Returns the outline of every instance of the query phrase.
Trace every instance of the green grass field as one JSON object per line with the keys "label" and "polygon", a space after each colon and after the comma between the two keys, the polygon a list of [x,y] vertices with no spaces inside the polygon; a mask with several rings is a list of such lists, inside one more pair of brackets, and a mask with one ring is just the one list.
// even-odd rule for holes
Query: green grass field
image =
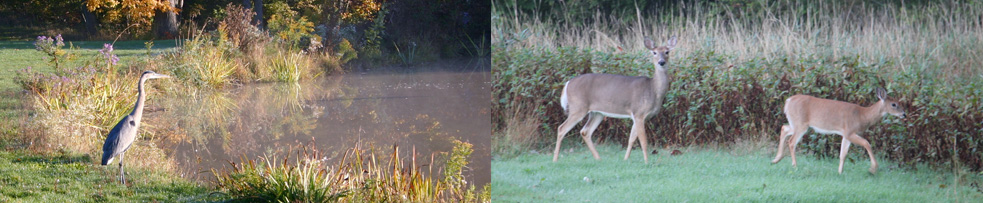
{"label": "green grass field", "polygon": [[[4,61],[0,65],[0,92],[20,90],[14,79],[16,71],[30,67],[41,72],[49,72],[53,71],[52,67],[45,58],[44,52],[36,51],[32,41],[0,41],[0,61]],[[141,60],[147,53],[145,46],[145,41],[135,40],[133,41],[120,41],[115,43],[113,53],[117,55],[120,59],[118,67],[123,67],[137,60]],[[105,43],[114,43],[111,41],[88,41],[72,42],[66,41],[64,49],[68,49],[69,43],[78,48],[73,53],[78,55],[79,59],[97,56]],[[176,45],[175,40],[166,40],[164,41],[154,41],[153,50],[154,54],[173,49]],[[80,64],[67,63],[68,67],[73,67]]]}
{"label": "green grass field", "polygon": [[86,156],[54,155],[32,155],[14,151],[0,151],[0,198],[0,202],[117,202],[125,200],[132,201],[156,201],[171,202],[206,201],[209,196],[209,189],[191,182],[163,172],[156,172],[128,169],[128,186],[120,185],[115,179],[117,173],[116,166],[108,166],[92,165]]}
{"label": "green grass field", "polygon": [[[802,153],[798,153],[798,168],[793,168],[789,157],[774,165],[770,163],[774,150],[769,146],[752,150],[710,149],[683,149],[683,155],[669,156],[669,151],[661,149],[659,155],[650,155],[649,165],[643,163],[641,151],[636,148],[628,161],[622,160],[625,151],[620,145],[602,144],[597,147],[602,159],[595,161],[585,147],[564,148],[558,163],[552,163],[552,152],[526,153],[512,159],[492,161],[492,200],[498,202],[630,202],[645,201],[666,202],[787,202],[791,201],[818,202],[969,202],[983,200],[983,194],[978,185],[983,182],[978,174],[966,174],[956,177],[953,173],[922,169],[913,171],[898,168],[890,161],[879,159],[880,168],[876,175],[868,174],[869,160],[861,157],[863,149],[853,148],[842,174],[837,173],[838,159],[821,159]],[[567,138],[567,144],[581,140]]]}

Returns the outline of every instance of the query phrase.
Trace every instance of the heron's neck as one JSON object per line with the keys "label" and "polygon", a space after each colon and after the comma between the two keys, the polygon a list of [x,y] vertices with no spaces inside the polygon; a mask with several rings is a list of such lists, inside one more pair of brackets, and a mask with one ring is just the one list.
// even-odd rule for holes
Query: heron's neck
{"label": "heron's neck", "polygon": [[141,78],[138,84],[138,100],[131,114],[134,118],[138,119],[142,117],[143,107],[144,109],[144,103],[146,95],[144,91],[144,83],[146,80],[145,78]]}

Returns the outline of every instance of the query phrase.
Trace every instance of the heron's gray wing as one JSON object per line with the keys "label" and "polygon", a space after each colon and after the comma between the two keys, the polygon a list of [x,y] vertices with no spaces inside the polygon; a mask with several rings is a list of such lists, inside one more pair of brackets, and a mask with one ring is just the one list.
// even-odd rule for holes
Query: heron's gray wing
{"label": "heron's gray wing", "polygon": [[106,165],[110,163],[112,159],[123,152],[130,147],[135,138],[137,131],[137,124],[131,115],[127,115],[118,123],[116,125],[107,136],[103,149],[104,152],[101,164]]}

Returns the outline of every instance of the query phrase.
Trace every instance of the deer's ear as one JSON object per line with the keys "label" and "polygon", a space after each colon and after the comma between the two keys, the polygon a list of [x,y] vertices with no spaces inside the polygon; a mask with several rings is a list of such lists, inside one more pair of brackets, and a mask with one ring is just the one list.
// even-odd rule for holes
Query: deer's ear
{"label": "deer's ear", "polygon": [[886,92],[887,91],[882,88],[877,88],[876,91],[876,96],[881,100],[885,100],[887,97]]}
{"label": "deer's ear", "polygon": [[675,47],[677,40],[676,36],[672,36],[666,43],[666,47],[671,50],[672,49]]}
{"label": "deer's ear", "polygon": [[647,37],[644,41],[644,45],[645,45],[647,49],[652,50],[656,49],[655,42],[648,38]]}

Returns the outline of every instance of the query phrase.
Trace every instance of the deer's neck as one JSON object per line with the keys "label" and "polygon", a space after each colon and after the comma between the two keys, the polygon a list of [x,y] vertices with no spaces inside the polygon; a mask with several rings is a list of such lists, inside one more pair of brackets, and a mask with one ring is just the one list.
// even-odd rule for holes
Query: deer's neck
{"label": "deer's neck", "polygon": [[863,122],[864,126],[869,126],[875,123],[881,119],[884,115],[880,110],[884,104],[883,101],[879,101],[868,107],[861,107],[860,112],[861,116],[865,119],[861,122]]}
{"label": "deer's neck", "polygon": [[[669,78],[667,74],[666,75],[666,71],[663,67],[656,65],[655,68],[652,79],[654,89],[655,89],[660,97],[665,94],[666,90],[668,89],[669,83]],[[659,98],[660,103],[661,102],[661,98]]]}

